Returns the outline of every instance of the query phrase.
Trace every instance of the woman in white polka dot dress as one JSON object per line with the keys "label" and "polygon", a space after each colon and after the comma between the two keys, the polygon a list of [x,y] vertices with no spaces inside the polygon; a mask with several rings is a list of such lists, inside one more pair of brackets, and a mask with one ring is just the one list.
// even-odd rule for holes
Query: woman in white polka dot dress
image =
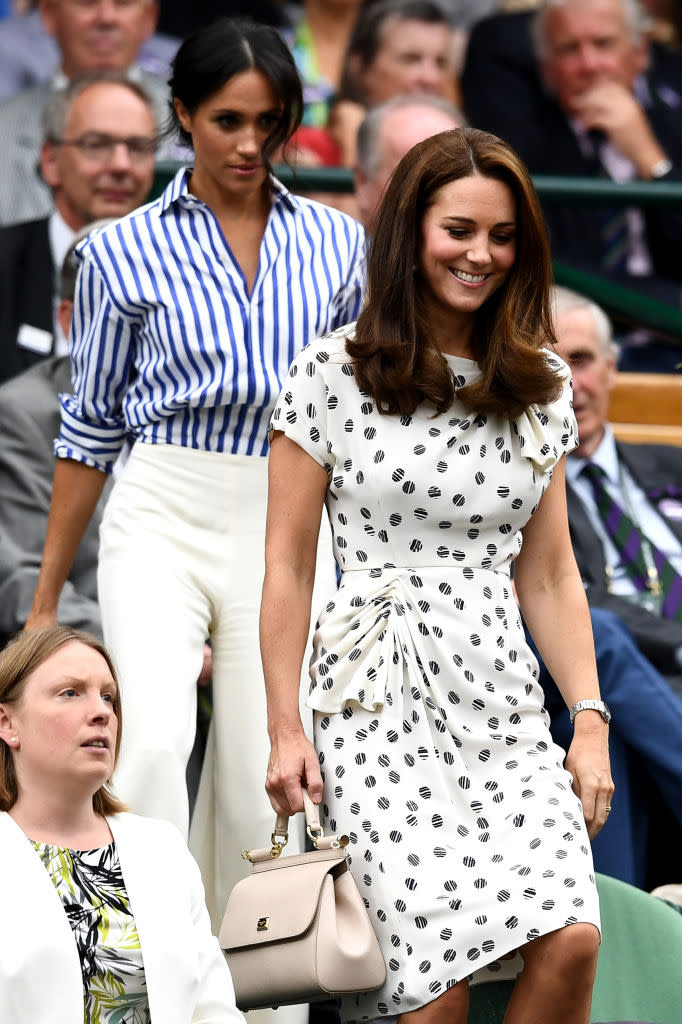
{"label": "woman in white polka dot dress", "polygon": [[[294,360],[272,420],[267,552],[261,628],[272,749],[266,784],[274,809],[287,814],[302,808],[301,782],[319,802],[329,830],[349,832],[352,868],[384,951],[388,976],[382,989],[341,1000],[346,1022],[400,1015],[403,1024],[464,1024],[470,983],[519,973],[504,1024],[587,1024],[599,941],[599,914],[589,839],[604,824],[612,792],[606,722],[594,708],[576,712],[574,739],[567,756],[551,740],[535,660],[525,641],[510,572],[525,620],[568,705],[600,698],[587,607],[568,537],[563,457],[577,442],[568,369],[546,346],[553,340],[548,300],[551,266],[538,200],[524,167],[507,144],[482,132],[462,128],[427,140],[409,152],[394,174],[380,212],[369,268],[369,303],[358,322],[310,345]],[[318,615],[308,703],[315,711],[315,750],[304,736],[298,713],[298,679],[308,625],[316,536],[323,503],[331,521],[341,581],[337,594]]]}

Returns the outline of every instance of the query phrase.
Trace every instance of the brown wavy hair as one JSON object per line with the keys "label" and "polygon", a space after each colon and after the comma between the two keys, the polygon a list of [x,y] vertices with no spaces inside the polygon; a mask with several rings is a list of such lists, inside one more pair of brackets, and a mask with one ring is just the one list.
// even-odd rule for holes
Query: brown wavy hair
{"label": "brown wavy hair", "polygon": [[456,394],[452,371],[431,337],[423,299],[423,284],[420,273],[421,225],[426,209],[435,202],[439,189],[453,181],[478,174],[507,184],[516,201],[516,258],[505,281],[476,313],[471,341],[474,357],[483,373],[477,381],[457,390],[457,395],[472,411],[517,416],[532,403],[546,404],[558,397],[562,384],[540,349],[555,342],[549,297],[552,280],[551,256],[539,200],[525,165],[509,145],[489,133],[465,127],[440,133],[413,147],[397,166],[382,202],[369,258],[367,305],[358,320],[355,337],[347,341],[347,350],[353,360],[358,387],[374,399],[380,412],[411,414],[422,401],[430,401],[440,413],[449,408]]}
{"label": "brown wavy hair", "polygon": [[[113,708],[118,724],[114,753],[114,769],[118,758],[122,736],[120,694],[116,672],[111,656],[103,645],[89,633],[61,625],[17,634],[0,653],[0,704],[17,704],[21,701],[28,679],[45,661],[69,642],[77,642],[93,649],[104,658],[116,684],[117,692]],[[0,741],[0,811],[9,811],[16,802],[19,792],[12,751],[5,742]],[[118,813],[128,808],[112,793],[110,779],[93,794],[93,809],[101,815]]]}

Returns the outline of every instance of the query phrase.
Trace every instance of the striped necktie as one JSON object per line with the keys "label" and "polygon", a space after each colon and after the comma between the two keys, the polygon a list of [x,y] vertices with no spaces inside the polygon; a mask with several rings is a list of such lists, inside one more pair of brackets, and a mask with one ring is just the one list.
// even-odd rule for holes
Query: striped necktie
{"label": "striped necktie", "polygon": [[[682,622],[682,578],[662,551],[647,538],[633,520],[608,492],[604,484],[605,473],[601,467],[589,461],[582,470],[582,474],[591,484],[598,512],[608,535],[622,558],[624,567],[638,591],[642,592],[658,585],[662,596],[661,615],[666,618]],[[658,576],[657,580],[652,578],[643,550],[644,545],[648,545]]]}
{"label": "striped necktie", "polygon": [[[600,224],[600,233],[602,248],[600,259],[601,267],[606,270],[626,272],[628,268],[628,258],[630,250],[630,234],[627,209],[621,206],[603,209],[599,212]],[[587,134],[593,149],[594,159],[594,170],[597,176],[611,179],[602,158],[602,147],[607,141],[607,136],[599,130],[589,130]]]}

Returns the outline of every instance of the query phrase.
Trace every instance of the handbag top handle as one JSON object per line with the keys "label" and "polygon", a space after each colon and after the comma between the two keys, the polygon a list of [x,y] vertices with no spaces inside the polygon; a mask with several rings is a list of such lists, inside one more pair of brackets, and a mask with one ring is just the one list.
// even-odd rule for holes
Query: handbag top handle
{"label": "handbag top handle", "polygon": [[[306,788],[302,787],[302,791],[307,827],[307,833],[316,850],[344,849],[350,841],[348,835],[341,835],[325,837],[320,821],[318,806],[312,800]],[[276,818],[275,827],[271,837],[271,848],[242,851],[242,857],[254,864],[267,859],[274,859],[280,856],[288,841],[288,830],[289,816],[277,814]]]}

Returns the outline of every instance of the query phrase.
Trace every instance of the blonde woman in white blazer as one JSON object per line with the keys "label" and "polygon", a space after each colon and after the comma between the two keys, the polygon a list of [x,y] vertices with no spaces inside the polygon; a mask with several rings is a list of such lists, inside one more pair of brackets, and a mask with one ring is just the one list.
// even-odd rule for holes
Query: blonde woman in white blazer
{"label": "blonde woman in white blazer", "polygon": [[115,670],[106,651],[92,636],[58,626],[18,636],[0,655],[0,876],[3,893],[0,920],[0,1015],[3,1021],[33,1021],[48,1024],[122,1020],[129,1024],[243,1024],[244,1019],[236,1007],[230,974],[216,939],[212,936],[199,872],[179,832],[172,825],[126,813],[109,788],[120,742],[120,708]]}

